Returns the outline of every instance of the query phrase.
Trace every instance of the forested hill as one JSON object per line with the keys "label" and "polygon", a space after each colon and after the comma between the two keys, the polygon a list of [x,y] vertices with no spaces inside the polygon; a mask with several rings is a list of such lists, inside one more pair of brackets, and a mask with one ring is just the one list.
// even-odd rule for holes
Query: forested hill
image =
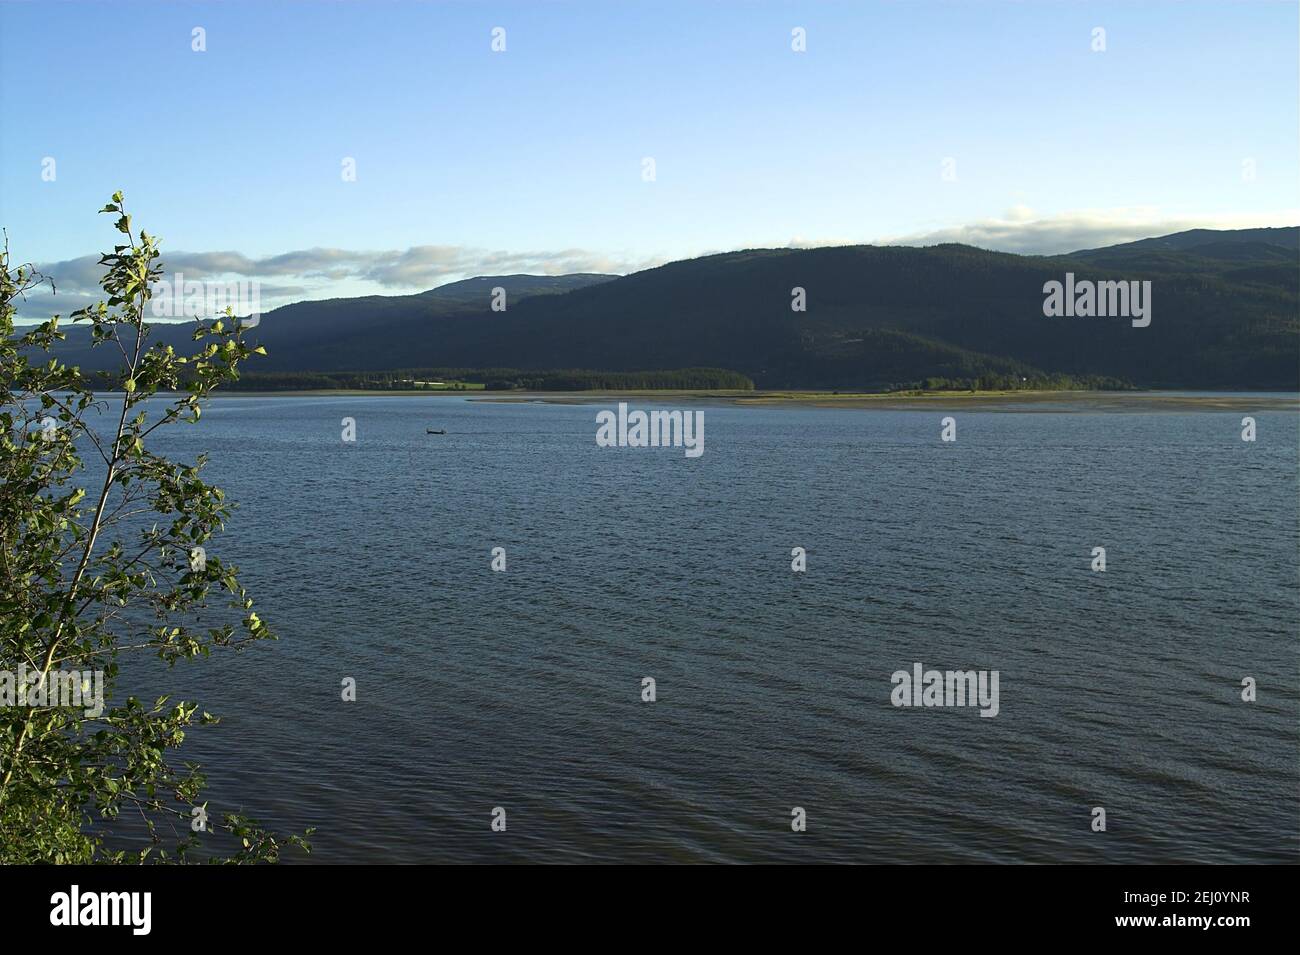
{"label": "forested hill", "polygon": [[[255,333],[271,354],[250,371],[378,370],[419,367],[635,370],[698,367],[727,368],[749,376],[759,388],[876,389],[934,379],[985,380],[1062,375],[1120,380],[1140,387],[1300,389],[1300,228],[1189,232],[1052,257],[1012,255],[959,245],[924,247],[865,246],[746,250],[676,262],[622,277],[581,276],[552,279],[516,276],[506,312],[490,310],[490,290],[505,280],[490,276],[457,284],[456,292],[301,303],[267,313]],[[1044,317],[1044,286],[1049,280],[1063,281],[1068,271],[1079,281],[1151,281],[1151,324],[1137,329],[1125,318]],[[88,367],[100,367],[80,342],[66,353]],[[805,289],[807,311],[792,311],[792,288]]]}

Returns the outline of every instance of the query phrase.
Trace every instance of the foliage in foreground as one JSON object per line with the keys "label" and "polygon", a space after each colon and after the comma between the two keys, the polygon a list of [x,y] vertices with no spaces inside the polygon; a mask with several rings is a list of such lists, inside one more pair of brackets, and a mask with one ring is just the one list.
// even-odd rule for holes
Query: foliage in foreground
{"label": "foliage in foreground", "polygon": [[[161,273],[157,237],[134,229],[118,192],[101,212],[114,215],[122,243],[101,257],[105,300],[70,317],[89,323],[96,346],[120,351],[124,368],[111,401],[98,400],[81,371],[47,356],[62,337],[58,316],[20,335],[15,333],[16,302],[43,280],[29,265],[11,268],[7,245],[0,255],[0,674],[15,699],[0,698],[0,863],[174,861],[215,852],[232,862],[275,861],[287,844],[307,848],[299,836],[279,837],[237,814],[208,820],[198,767],[169,760],[191,726],[217,722],[190,702],[114,700],[121,653],[151,653],[170,664],[272,637],[237,578],[237,569],[204,552],[232,510],[221,490],[201,480],[204,458],[187,465],[154,454],[146,442],[157,428],[199,420],[202,403],[220,383],[237,379],[237,365],[252,353],[232,315],[198,326],[196,353],[181,356],[170,346],[147,346],[146,304]],[[102,674],[104,707],[54,705],[92,687],[96,670]],[[119,820],[148,835],[143,850],[111,848]],[[39,694],[50,676],[62,676],[67,696],[46,700]],[[17,682],[23,670],[41,679]]]}

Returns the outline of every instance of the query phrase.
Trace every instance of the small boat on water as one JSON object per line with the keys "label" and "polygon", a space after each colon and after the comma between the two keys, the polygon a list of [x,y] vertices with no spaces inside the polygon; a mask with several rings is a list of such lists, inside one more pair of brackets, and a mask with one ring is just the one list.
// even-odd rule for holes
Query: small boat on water
{"label": "small boat on water", "polygon": [[437,430],[431,429],[426,429],[426,434],[433,435],[446,435],[446,429]]}

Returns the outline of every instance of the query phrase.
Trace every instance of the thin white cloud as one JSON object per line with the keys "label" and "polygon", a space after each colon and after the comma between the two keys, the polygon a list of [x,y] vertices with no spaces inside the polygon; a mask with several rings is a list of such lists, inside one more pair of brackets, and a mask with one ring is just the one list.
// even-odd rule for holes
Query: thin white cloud
{"label": "thin white cloud", "polygon": [[[164,253],[161,260],[167,273],[184,272],[189,279],[202,280],[233,277],[248,278],[283,278],[370,281],[386,288],[419,291],[460,278],[518,272],[553,275],[580,272],[624,273],[646,267],[650,263],[576,249],[532,252],[493,251],[469,247],[426,245],[401,250],[365,251],[328,248],[297,250],[256,259],[235,251]],[[102,272],[97,256],[88,256],[37,265],[40,270],[70,292],[94,293]]]}
{"label": "thin white cloud", "polygon": [[1038,218],[1028,207],[1016,206],[1000,218],[991,218],[961,226],[889,238],[881,244],[906,245],[931,245],[943,243],[960,243],[1004,252],[1051,255],[1112,245],[1194,229],[1232,229],[1289,226],[1300,224],[1300,209],[1266,215],[1215,215],[1188,217],[1162,217],[1158,210],[1142,208],[1129,209],[1085,210]]}
{"label": "thin white cloud", "polygon": [[1053,255],[1123,243],[1195,229],[1232,229],[1293,226],[1300,224],[1300,209],[1262,215],[1212,215],[1175,217],[1163,216],[1154,208],[1128,208],[1078,211],[1040,217],[1029,206],[1017,205],[1009,209],[1002,217],[988,218],[964,225],[908,234],[873,238],[827,237],[811,239],[797,236],[785,243],[787,248],[812,248],[861,244],[925,246],[947,243],[958,243],[998,251],[1022,254]]}
{"label": "thin white cloud", "polygon": [[[352,294],[418,292],[467,277],[520,273],[554,275],[584,272],[623,274],[659,264],[661,260],[641,260],[572,248],[555,251],[511,252],[450,245],[427,245],[398,250],[367,251],[332,248],[311,248],[255,258],[236,251],[194,252],[166,252],[161,256],[165,278],[183,274],[186,280],[206,281],[250,279],[260,282],[263,307],[270,309],[290,302]],[[103,298],[98,282],[104,273],[95,254],[72,259],[38,264],[36,269],[53,281],[57,295],[43,289],[29,296],[19,309],[23,320],[38,320],[55,313],[66,315]]]}

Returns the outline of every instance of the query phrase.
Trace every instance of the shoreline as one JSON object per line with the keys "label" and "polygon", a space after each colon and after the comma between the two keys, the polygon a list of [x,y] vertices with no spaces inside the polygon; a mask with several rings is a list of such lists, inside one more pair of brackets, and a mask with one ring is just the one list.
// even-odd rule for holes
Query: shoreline
{"label": "shoreline", "polygon": [[1157,411],[1300,411],[1300,393],[1283,391],[1251,393],[1231,392],[1123,391],[1119,392],[1087,391],[930,392],[920,393],[842,393],[811,391],[705,391],[691,390],[544,392],[489,392],[409,390],[330,389],[293,391],[246,391],[217,389],[214,397],[461,397],[468,401],[504,404],[533,403],[568,405],[607,404],[622,401],[656,401],[673,400],[743,406],[876,410],[926,410],[962,408],[986,411],[1092,412]]}

